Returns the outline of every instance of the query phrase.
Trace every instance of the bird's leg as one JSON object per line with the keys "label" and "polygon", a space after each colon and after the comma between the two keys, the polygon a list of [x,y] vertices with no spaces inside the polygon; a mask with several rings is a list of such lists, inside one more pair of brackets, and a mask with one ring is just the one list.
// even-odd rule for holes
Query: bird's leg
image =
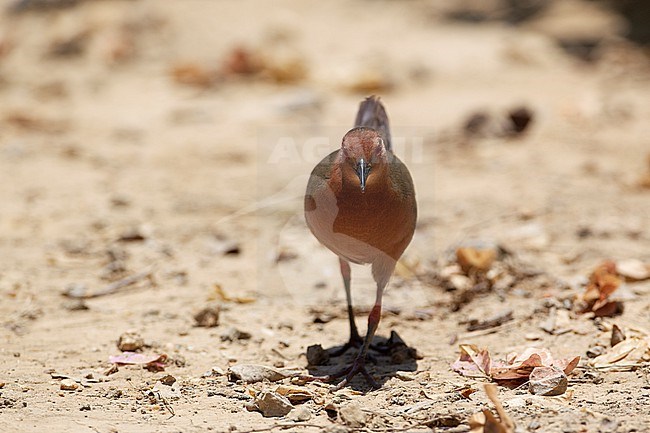
{"label": "bird's leg", "polygon": [[375,388],[379,388],[378,384],[365,368],[365,364],[367,357],[367,353],[379,324],[381,316],[381,311],[382,299],[384,290],[393,271],[396,263],[391,257],[386,256],[381,259],[374,262],[372,266],[372,271],[373,277],[377,284],[376,298],[375,303],[368,317],[368,330],[361,348],[353,363],[350,367],[339,374],[338,377],[346,376],[336,387],[336,390],[340,389],[347,385],[354,376],[361,373],[369,384]]}
{"label": "bird's leg", "polygon": [[374,388],[379,388],[379,384],[376,381],[368,372],[365,366],[366,361],[368,357],[368,351],[380,321],[383,292],[394,269],[395,262],[388,258],[387,260],[373,263],[373,276],[377,284],[376,300],[368,318],[368,330],[363,342],[361,349],[350,366],[334,374],[322,376],[300,376],[305,380],[314,380],[328,382],[343,377],[345,378],[335,387],[336,391],[346,386],[354,376],[361,373],[369,384]]}
{"label": "bird's leg", "polygon": [[346,352],[350,348],[354,347],[355,348],[362,346],[363,341],[358,332],[355,322],[351,294],[351,271],[349,263],[343,259],[339,258],[341,272],[343,280],[346,295],[348,316],[350,328],[350,337],[348,342],[341,348],[331,353],[332,356],[339,356]]}
{"label": "bird's leg", "polygon": [[361,373],[369,384],[374,388],[379,388],[378,384],[372,376],[368,372],[365,367],[367,357],[367,353],[379,323],[381,315],[381,295],[379,295],[377,300],[370,313],[368,319],[368,330],[364,340],[363,344],[352,365],[346,369],[332,376],[329,380],[344,376],[346,377],[335,387],[336,391],[346,386],[355,375]]}
{"label": "bird's leg", "polygon": [[329,382],[344,376],[346,377],[333,389],[338,390],[346,386],[353,377],[361,373],[369,384],[374,388],[379,388],[379,384],[376,381],[367,371],[365,367],[368,349],[376,331],[380,320],[381,312],[381,299],[378,299],[372,309],[368,319],[368,331],[359,352],[351,365],[338,372],[329,375],[319,376],[301,376],[301,379],[309,381],[316,381]]}

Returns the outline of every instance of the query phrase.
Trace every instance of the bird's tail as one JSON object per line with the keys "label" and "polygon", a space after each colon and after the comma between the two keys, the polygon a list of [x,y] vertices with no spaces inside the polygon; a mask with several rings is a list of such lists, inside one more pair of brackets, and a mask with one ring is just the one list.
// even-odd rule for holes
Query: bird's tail
{"label": "bird's tail", "polygon": [[368,127],[377,130],[381,135],[384,141],[387,150],[392,151],[391,139],[388,116],[383,105],[378,97],[373,95],[365,99],[360,105],[355,122],[355,127]]}

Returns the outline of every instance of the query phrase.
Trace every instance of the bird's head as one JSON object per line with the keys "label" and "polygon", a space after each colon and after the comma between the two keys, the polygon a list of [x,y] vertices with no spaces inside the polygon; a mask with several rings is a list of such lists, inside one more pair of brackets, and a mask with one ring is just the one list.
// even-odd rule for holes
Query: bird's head
{"label": "bird's head", "polygon": [[354,176],[349,176],[353,173],[358,180],[361,192],[365,192],[368,185],[375,179],[385,175],[388,165],[388,153],[383,140],[377,131],[371,128],[363,127],[352,128],[343,138],[340,155],[342,156],[342,167],[343,173],[346,178],[354,178]]}

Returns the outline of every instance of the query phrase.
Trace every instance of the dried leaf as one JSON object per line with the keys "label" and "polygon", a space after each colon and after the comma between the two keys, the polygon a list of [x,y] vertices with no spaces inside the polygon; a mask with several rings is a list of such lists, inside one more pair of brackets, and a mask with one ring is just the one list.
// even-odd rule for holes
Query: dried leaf
{"label": "dried leaf", "polygon": [[583,293],[576,298],[577,304],[581,313],[592,312],[598,317],[611,316],[622,313],[622,303],[616,301],[612,301],[608,298],[613,292],[617,290],[621,283],[617,270],[616,264],[612,261],[606,261],[597,267],[590,276],[588,284]]}
{"label": "dried leaf", "polygon": [[456,250],[456,255],[458,263],[466,274],[472,271],[476,271],[485,272],[490,269],[497,256],[497,251],[494,249],[479,249],[468,247],[461,247]]}
{"label": "dried leaf", "polygon": [[612,328],[612,332],[610,340],[610,343],[611,347],[615,346],[621,342],[626,339],[626,337],[623,331],[615,324],[614,324]]}
{"label": "dried leaf", "polygon": [[285,397],[293,404],[304,402],[313,398],[314,395],[308,389],[301,387],[289,385],[279,385],[275,390],[276,393]]}
{"label": "dried leaf", "polygon": [[470,416],[468,422],[470,429],[470,433],[483,433],[486,420],[486,416],[484,412],[489,412],[486,408],[482,412],[476,413]]}
{"label": "dried leaf", "polygon": [[219,75],[215,71],[205,67],[205,66],[194,63],[183,63],[181,64],[174,65],[171,71],[171,75],[176,83],[202,88],[208,88],[214,85]]}
{"label": "dried leaf", "polygon": [[452,369],[462,375],[469,377],[484,377],[490,375],[491,367],[491,361],[489,353],[486,348],[479,350],[477,346],[472,344],[461,344],[459,347],[461,352],[458,360],[452,364]]}
{"label": "dried leaf", "polygon": [[607,350],[606,352],[590,361],[590,365],[597,368],[607,367],[624,364],[629,365],[640,364],[650,359],[650,337],[646,336],[631,336]]}
{"label": "dried leaf", "polygon": [[116,364],[137,365],[144,365],[148,370],[157,371],[163,371],[167,357],[167,355],[163,354],[159,355],[155,354],[149,354],[149,355],[131,352],[125,352],[121,354],[109,357],[109,362]]}
{"label": "dried leaf", "polygon": [[458,391],[461,396],[466,399],[471,400],[471,395],[476,392],[478,391],[478,390],[471,387],[464,387],[466,388],[461,389]]}
{"label": "dried leaf", "polygon": [[229,296],[224,290],[220,284],[214,284],[213,286],[217,299],[218,299],[224,302],[234,302],[240,304],[246,304],[255,302],[257,298],[251,297]]}
{"label": "dried leaf", "polygon": [[555,367],[562,371],[568,375],[576,367],[580,360],[579,356],[574,358],[554,359],[548,349],[531,347],[526,349],[520,354],[512,353],[507,356],[505,364],[497,363],[493,366],[493,370],[492,379],[505,385],[509,385],[508,381],[515,385],[528,379],[533,370],[538,367]]}
{"label": "dried leaf", "polygon": [[241,380],[246,383],[254,383],[266,380],[273,382],[283,379],[292,375],[292,373],[284,372],[278,369],[261,365],[249,364],[239,364],[229,367],[227,373],[230,381]]}
{"label": "dried leaf", "polygon": [[483,409],[482,413],[472,415],[469,420],[470,433],[514,433],[515,425],[512,419],[506,413],[497,395],[496,387],[492,384],[485,384],[485,391],[489,398],[493,403],[499,417],[498,420],[491,411],[487,409]]}

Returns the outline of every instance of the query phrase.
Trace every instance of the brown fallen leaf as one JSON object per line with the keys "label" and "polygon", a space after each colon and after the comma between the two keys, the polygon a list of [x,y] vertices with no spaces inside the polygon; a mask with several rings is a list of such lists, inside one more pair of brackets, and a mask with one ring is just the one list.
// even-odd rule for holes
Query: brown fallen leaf
{"label": "brown fallen leaf", "polygon": [[516,386],[528,380],[533,370],[537,367],[555,367],[567,375],[572,372],[580,361],[580,357],[558,359],[554,359],[548,349],[531,347],[526,349],[520,354],[513,352],[508,355],[505,363],[494,363],[491,376],[494,381],[507,386]]}
{"label": "brown fallen leaf", "polygon": [[201,88],[208,88],[213,86],[218,80],[218,75],[215,71],[195,63],[181,63],[173,66],[170,72],[173,79],[176,83]]}
{"label": "brown fallen leaf", "polygon": [[468,377],[489,378],[501,385],[512,387],[516,387],[527,381],[535,368],[540,367],[552,367],[567,375],[572,372],[580,361],[580,357],[557,359],[553,358],[549,350],[544,348],[527,348],[521,353],[510,353],[504,361],[492,361],[486,348],[479,350],[476,345],[465,344],[460,346],[461,352],[458,360],[452,364],[452,369],[462,375]]}
{"label": "brown fallen leaf", "polygon": [[471,344],[461,344],[459,347],[461,352],[459,358],[451,366],[453,370],[466,377],[489,377],[491,372],[491,364],[492,364],[489,353],[485,348],[479,350],[478,346]]}
{"label": "brown fallen leaf", "polygon": [[612,261],[605,261],[596,268],[589,277],[589,281],[584,292],[576,297],[576,304],[578,312],[582,313],[593,312],[596,317],[613,316],[622,313],[623,309],[623,304],[619,301],[613,301],[609,299],[610,295],[622,284],[617,271],[616,264]]}
{"label": "brown fallen leaf", "polygon": [[300,403],[304,402],[313,398],[314,394],[306,388],[292,385],[279,385],[275,390],[276,393],[285,397],[293,404]]}
{"label": "brown fallen leaf", "polygon": [[471,400],[471,395],[479,390],[476,389],[471,387],[466,387],[459,390],[458,391],[461,396],[466,399]]}
{"label": "brown fallen leaf", "polygon": [[259,73],[263,67],[263,63],[260,58],[259,54],[247,47],[241,46],[235,46],[226,56],[223,61],[222,67],[222,71],[226,76],[235,75],[242,75],[247,76]]}

